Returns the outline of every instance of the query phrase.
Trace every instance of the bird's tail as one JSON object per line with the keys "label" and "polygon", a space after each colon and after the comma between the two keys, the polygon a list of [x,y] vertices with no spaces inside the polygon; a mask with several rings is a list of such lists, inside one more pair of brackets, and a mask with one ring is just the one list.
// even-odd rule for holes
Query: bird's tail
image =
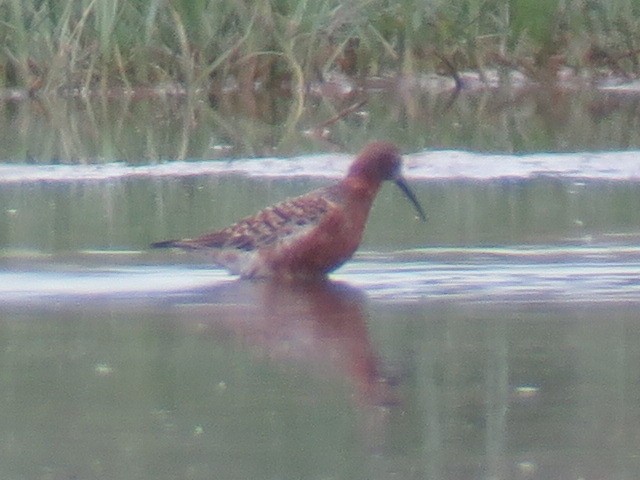
{"label": "bird's tail", "polygon": [[186,240],[165,240],[163,241],[155,242],[149,245],[150,247],[155,249],[166,248],[180,248],[184,249],[193,250],[199,247],[193,243]]}
{"label": "bird's tail", "polygon": [[178,247],[179,241],[177,240],[166,240],[164,241],[155,242],[151,244],[150,245],[151,248],[169,248]]}

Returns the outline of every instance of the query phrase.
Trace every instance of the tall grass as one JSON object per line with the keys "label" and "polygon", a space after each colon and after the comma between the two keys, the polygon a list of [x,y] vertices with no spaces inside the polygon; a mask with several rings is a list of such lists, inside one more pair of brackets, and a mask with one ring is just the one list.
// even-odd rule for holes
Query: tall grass
{"label": "tall grass", "polygon": [[328,71],[339,70],[353,76],[389,73],[413,74],[443,69],[483,69],[506,65],[532,75],[562,64],[577,69],[604,69],[629,76],[637,73],[640,47],[640,0],[425,0],[209,0],[0,0],[0,86],[21,88],[33,92],[83,91],[117,86],[132,87],[180,83],[186,89],[221,89],[233,83],[243,89],[253,89],[261,83],[287,87],[300,94],[307,83],[323,79]]}

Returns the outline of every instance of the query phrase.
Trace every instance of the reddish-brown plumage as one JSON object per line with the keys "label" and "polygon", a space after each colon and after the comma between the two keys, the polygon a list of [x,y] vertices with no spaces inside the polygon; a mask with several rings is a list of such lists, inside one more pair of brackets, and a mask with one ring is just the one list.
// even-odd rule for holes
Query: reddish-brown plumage
{"label": "reddish-brown plumage", "polygon": [[392,144],[385,142],[372,142],[363,149],[353,162],[346,177],[338,183],[271,206],[224,229],[192,239],[163,241],[151,245],[158,248],[175,247],[206,252],[214,262],[245,278],[275,277],[280,278],[321,277],[339,267],[352,256],[359,246],[372,203],[383,181],[392,180],[400,187],[414,205],[423,221],[425,217],[419,204],[400,175],[402,161],[398,149]]}

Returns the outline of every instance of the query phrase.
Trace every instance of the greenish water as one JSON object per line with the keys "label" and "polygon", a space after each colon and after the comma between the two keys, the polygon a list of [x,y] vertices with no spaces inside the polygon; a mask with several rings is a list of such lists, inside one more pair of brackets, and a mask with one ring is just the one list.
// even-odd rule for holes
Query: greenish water
{"label": "greenish water", "polygon": [[633,478],[640,469],[636,445],[640,423],[638,375],[640,335],[636,303],[563,307],[553,303],[524,306],[458,305],[454,302],[366,302],[361,292],[337,291],[316,297],[314,292],[258,292],[231,285],[194,292],[182,299],[81,301],[30,308],[4,308],[0,326],[2,345],[0,460],[3,478],[225,478],[594,478]]}
{"label": "greenish water", "polygon": [[[467,479],[636,478],[640,473],[638,454],[640,343],[640,187],[636,157],[635,98],[609,92],[510,96],[477,94],[449,105],[447,98],[424,94],[407,103],[387,93],[371,99],[366,114],[331,127],[331,139],[355,149],[374,136],[394,137],[408,153],[405,173],[430,218],[421,224],[399,191],[386,185],[376,201],[359,254],[326,283],[290,286],[239,281],[214,266],[180,253],[148,250],[149,242],[220,228],[273,202],[324,185],[340,176],[347,158],[302,155],[338,148],[303,135],[303,128],[320,123],[317,117],[305,117],[291,129],[287,105],[251,116],[239,109],[178,100],[49,105],[32,102],[3,104],[0,179],[0,478],[39,479]],[[321,118],[341,108],[324,99],[312,105]],[[278,158],[247,163],[243,158],[261,154],[273,157],[289,152],[295,157],[289,164]],[[503,157],[478,154],[474,150],[504,151]],[[539,156],[509,152],[568,151]],[[443,151],[438,148],[465,148],[469,153]],[[238,156],[239,161],[199,162]],[[189,162],[157,162],[186,157]]]}
{"label": "greenish water", "polygon": [[[257,179],[233,175],[188,177],[175,180],[125,179],[102,182],[78,182],[55,184],[44,182],[6,185],[0,188],[0,201],[4,207],[0,220],[0,246],[10,250],[27,249],[42,253],[72,253],[78,250],[146,250],[150,243],[159,239],[192,236],[229,225],[236,220],[289,196],[294,196],[328,183],[311,179]],[[463,181],[457,180],[413,182],[413,187],[428,213],[427,224],[416,221],[412,208],[392,185],[385,186],[376,201],[362,246],[364,250],[384,251],[428,246],[541,245],[637,244],[640,231],[640,189],[635,181],[577,181],[551,178],[539,178],[530,180]]]}
{"label": "greenish water", "polygon": [[[276,92],[260,91],[255,95],[231,94],[215,99],[200,94],[192,97],[166,96],[143,98],[119,95],[107,98],[71,99],[46,98],[32,101],[0,102],[0,159],[6,162],[61,163],[101,163],[118,160],[141,164],[180,159],[219,159],[338,151],[353,153],[373,138],[390,139],[400,144],[407,153],[425,148],[442,149],[457,148],[494,152],[508,152],[619,150],[640,148],[637,111],[640,100],[635,83],[609,89],[559,87],[552,89],[532,86],[464,91],[458,97],[447,91],[426,90],[411,82],[399,80],[389,88],[378,92],[360,92],[352,87],[339,95],[340,84],[335,95],[315,96],[310,92],[303,109],[292,99]],[[365,105],[328,126],[320,137],[308,133],[363,99],[368,100]]]}

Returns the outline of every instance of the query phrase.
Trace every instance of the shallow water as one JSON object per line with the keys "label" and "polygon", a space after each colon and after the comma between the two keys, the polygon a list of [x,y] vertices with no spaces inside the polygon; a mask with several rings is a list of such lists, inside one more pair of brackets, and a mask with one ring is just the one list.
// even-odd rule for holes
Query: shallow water
{"label": "shallow water", "polygon": [[640,325],[638,321],[638,261],[585,260],[597,252],[570,252],[565,263],[527,252],[481,250],[472,262],[443,261],[439,252],[412,252],[422,260],[363,258],[348,265],[329,283],[289,285],[234,280],[216,270],[193,265],[157,266],[147,264],[82,266],[78,260],[42,265],[40,260],[0,273],[2,300],[1,451],[4,478],[390,478],[629,478],[638,472]]}
{"label": "shallow water", "polygon": [[[363,292],[372,300],[401,304],[443,302],[461,304],[515,305],[553,302],[563,306],[614,303],[640,303],[640,246],[523,247],[429,248],[383,253],[361,252],[349,263],[331,276],[332,280],[346,283]],[[0,271],[0,305],[28,308],[52,304],[65,305],[90,300],[155,302],[170,297],[190,296],[196,292],[238,283],[235,277],[218,268],[189,263],[166,265],[152,264],[147,256],[126,251],[118,254],[117,265],[112,261],[116,252],[106,255],[95,252],[68,258],[12,258]]]}
{"label": "shallow water", "polygon": [[[195,234],[224,226],[261,207],[330,182],[344,174],[350,157],[339,154],[204,161],[191,144],[171,154],[180,131],[145,124],[144,135],[167,155],[192,160],[156,164],[149,152],[114,156],[106,129],[101,157],[93,145],[64,144],[78,152],[81,162],[66,153],[61,165],[42,164],[42,153],[56,148],[50,133],[34,140],[35,164],[20,163],[18,154],[0,168],[0,475],[4,479],[116,478],[267,479],[384,478],[470,479],[635,478],[640,472],[637,447],[640,428],[640,246],[640,164],[635,135],[618,127],[633,116],[635,102],[604,117],[595,115],[547,129],[558,146],[575,130],[591,141],[606,137],[617,150],[582,153],[480,154],[466,151],[417,148],[407,141],[406,176],[429,214],[427,224],[420,223],[400,192],[387,185],[377,198],[360,252],[326,282],[288,285],[241,281],[193,256],[147,249],[151,241]],[[486,114],[473,136],[475,149],[491,133],[503,152],[520,142],[534,149],[536,129],[519,122],[507,135],[494,127],[522,121],[522,111],[493,110],[476,98],[443,112],[443,122],[455,123],[461,111]],[[406,133],[419,145],[423,114],[412,112]],[[446,148],[460,147],[460,126],[435,138]],[[115,129],[135,137],[126,115]],[[571,100],[571,113],[587,108]],[[602,91],[594,101],[613,100]],[[19,139],[3,142],[20,150]]]}

